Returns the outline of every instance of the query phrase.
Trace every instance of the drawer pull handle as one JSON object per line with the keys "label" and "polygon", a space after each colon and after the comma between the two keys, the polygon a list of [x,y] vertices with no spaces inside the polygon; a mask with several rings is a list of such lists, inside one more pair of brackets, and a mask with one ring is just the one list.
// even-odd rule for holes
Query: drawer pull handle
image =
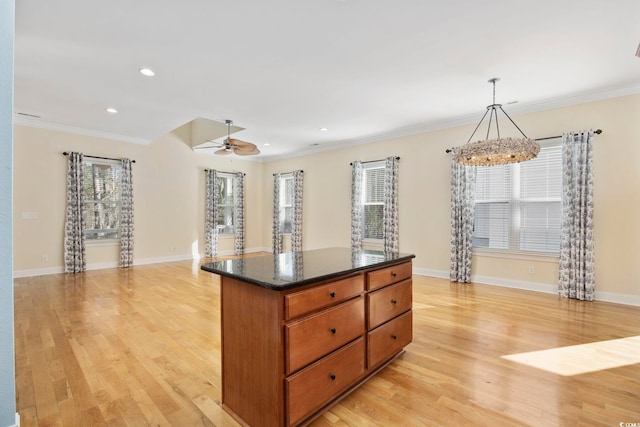
{"label": "drawer pull handle", "polygon": [[392,271],[391,273],[392,277],[396,277],[398,275],[396,273]]}
{"label": "drawer pull handle", "polygon": [[331,380],[336,380],[336,376],[335,374],[331,374],[329,375]]}
{"label": "drawer pull handle", "polygon": [[331,298],[335,298],[336,297],[336,293],[335,292],[331,292],[330,295]]}
{"label": "drawer pull handle", "polygon": [[336,333],[336,329],[335,328],[331,328],[330,331],[333,335],[334,334]]}
{"label": "drawer pull handle", "polygon": [[397,336],[395,335],[393,335],[391,336],[393,340],[397,340]]}
{"label": "drawer pull handle", "polygon": [[395,305],[397,304],[397,300],[396,299],[392,299],[391,302],[394,306]]}

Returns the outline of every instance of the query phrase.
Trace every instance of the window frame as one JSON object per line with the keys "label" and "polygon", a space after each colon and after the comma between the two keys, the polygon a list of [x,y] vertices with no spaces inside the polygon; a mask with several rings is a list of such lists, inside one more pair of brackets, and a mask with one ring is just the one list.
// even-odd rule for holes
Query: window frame
{"label": "window frame", "polygon": [[[234,236],[236,231],[235,216],[234,212],[236,204],[235,197],[235,181],[236,177],[235,174],[223,172],[218,172],[216,175],[216,179],[220,181],[225,180],[229,184],[225,188],[229,190],[225,193],[230,194],[231,198],[230,202],[222,202],[220,193],[218,199],[216,206],[216,210],[219,216],[221,212],[225,212],[225,208],[230,208],[230,213],[231,225],[218,224],[218,218],[214,218],[214,226],[218,231],[219,236]],[[220,187],[223,183],[216,183],[216,187]],[[229,227],[231,227],[231,231],[224,231]],[[225,219],[227,218],[226,212],[224,215]],[[221,226],[223,231],[220,231]]]}
{"label": "window frame", "polygon": [[382,202],[368,202],[365,200],[367,197],[367,171],[380,169],[383,173],[383,186],[384,186],[385,160],[381,160],[365,163],[362,164],[362,194],[360,203],[362,207],[362,242],[369,245],[378,245],[382,246],[384,243],[384,232],[383,223],[384,219],[383,217],[384,213],[380,219],[381,228],[380,231],[381,238],[377,238],[367,237],[365,223],[366,225],[366,206],[382,206],[384,212],[384,189],[382,191]]}
{"label": "window frame", "polygon": [[[473,238],[474,242],[473,251],[474,255],[479,255],[500,258],[546,261],[558,261],[560,252],[548,251],[539,251],[527,249],[522,249],[520,230],[524,229],[523,220],[524,203],[528,202],[545,203],[561,203],[561,197],[527,198],[521,195],[521,163],[509,164],[511,172],[509,199],[497,198],[491,201],[483,201],[479,204],[508,202],[508,225],[507,248],[475,246],[476,235],[475,230],[478,218],[474,211],[474,231]],[[551,148],[559,148],[562,156],[562,138],[555,138],[540,143],[541,150]],[[560,161],[560,168],[558,176],[560,181],[558,185],[562,186],[562,161]],[[474,202],[474,210],[478,204],[477,198]]]}
{"label": "window frame", "polygon": [[[294,197],[294,177],[292,172],[289,173],[281,174],[278,184],[280,188],[279,194],[280,198],[279,203],[278,220],[280,225],[281,235],[286,236],[291,235],[293,231],[293,225],[291,220],[288,232],[285,227],[286,221],[286,210],[291,209],[291,217],[293,217]],[[289,203],[287,203],[287,182],[290,182],[290,198]]]}
{"label": "window frame", "polygon": [[[115,169],[114,175],[116,175],[119,183],[118,188],[117,201],[102,201],[92,198],[87,197],[87,185],[83,190],[83,208],[82,212],[84,223],[84,234],[85,244],[92,246],[106,246],[115,245],[120,243],[120,210],[122,203],[121,193],[122,173],[122,164],[120,161],[107,159],[99,159],[87,156],[82,159],[82,165],[83,169],[89,165],[95,165],[108,166]],[[100,228],[98,229],[94,228],[90,229],[86,226],[89,222],[85,215],[89,212],[85,209],[89,204],[98,205],[115,205],[117,214],[117,224],[116,228],[104,229]],[[89,236],[100,234],[100,230],[111,231],[115,230],[116,237],[102,238],[97,237],[95,238]],[[84,174],[85,184],[87,179],[87,174]]]}

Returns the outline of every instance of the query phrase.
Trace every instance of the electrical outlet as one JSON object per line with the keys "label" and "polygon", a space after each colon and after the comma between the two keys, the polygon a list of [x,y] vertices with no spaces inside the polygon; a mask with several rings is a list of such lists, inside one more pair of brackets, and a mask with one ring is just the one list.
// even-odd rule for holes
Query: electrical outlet
{"label": "electrical outlet", "polygon": [[529,274],[534,274],[535,272],[535,267],[533,266],[529,266],[528,271]]}
{"label": "electrical outlet", "polygon": [[48,255],[44,254],[42,256],[42,262],[44,263],[48,262]]}

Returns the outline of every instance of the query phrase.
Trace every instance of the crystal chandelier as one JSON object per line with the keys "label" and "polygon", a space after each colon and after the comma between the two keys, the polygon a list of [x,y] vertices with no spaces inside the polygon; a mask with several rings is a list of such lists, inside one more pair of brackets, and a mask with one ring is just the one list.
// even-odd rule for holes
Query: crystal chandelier
{"label": "crystal chandelier", "polygon": [[[536,141],[527,137],[504,110],[501,104],[496,104],[495,99],[495,85],[499,78],[492,78],[488,82],[493,84],[493,104],[487,106],[487,110],[465,145],[454,149],[454,157],[455,161],[461,164],[473,166],[490,166],[521,162],[535,158],[539,154],[540,146]],[[498,108],[518,130],[522,134],[522,138],[518,137],[511,137],[501,138],[498,120]],[[489,113],[489,121],[485,140],[470,142],[487,115]],[[489,135],[492,122],[495,117],[496,139],[489,139]]]}

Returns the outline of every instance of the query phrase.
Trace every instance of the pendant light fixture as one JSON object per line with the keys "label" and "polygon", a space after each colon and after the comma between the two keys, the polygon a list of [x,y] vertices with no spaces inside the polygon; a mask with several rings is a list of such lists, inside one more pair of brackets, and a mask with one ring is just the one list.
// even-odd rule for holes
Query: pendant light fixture
{"label": "pendant light fixture", "polygon": [[[504,110],[501,104],[496,104],[495,99],[495,85],[499,78],[492,78],[488,82],[493,84],[493,103],[487,107],[487,110],[465,145],[454,150],[454,157],[455,161],[461,164],[472,166],[490,166],[521,162],[535,158],[539,154],[540,146],[536,141],[527,137]],[[498,109],[502,112],[516,128],[523,137],[501,137],[498,120]],[[486,117],[489,113],[489,121],[485,140],[471,141],[473,137]],[[495,119],[496,139],[489,139],[490,132],[492,123]]]}

